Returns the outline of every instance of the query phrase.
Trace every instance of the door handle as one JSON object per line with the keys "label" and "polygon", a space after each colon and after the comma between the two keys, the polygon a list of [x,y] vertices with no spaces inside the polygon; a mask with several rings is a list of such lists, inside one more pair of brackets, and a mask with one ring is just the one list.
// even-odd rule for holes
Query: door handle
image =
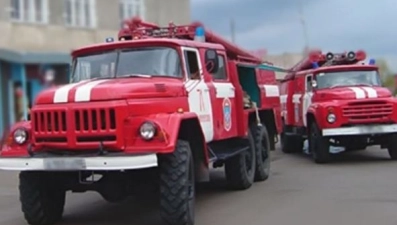
{"label": "door handle", "polygon": [[204,89],[204,92],[209,92],[209,89]]}

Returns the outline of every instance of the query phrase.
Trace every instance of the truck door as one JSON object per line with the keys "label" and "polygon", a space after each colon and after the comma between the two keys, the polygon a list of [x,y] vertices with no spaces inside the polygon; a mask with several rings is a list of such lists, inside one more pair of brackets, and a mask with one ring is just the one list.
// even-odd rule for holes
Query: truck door
{"label": "truck door", "polygon": [[207,142],[213,141],[214,135],[213,116],[212,112],[213,112],[210,95],[209,88],[204,81],[203,76],[203,70],[202,63],[199,56],[199,51],[194,48],[182,47],[182,49],[184,56],[185,67],[187,72],[186,80],[184,85],[188,93],[188,101],[190,112],[196,113],[199,119],[203,133]]}
{"label": "truck door", "polygon": [[313,76],[312,74],[308,74],[306,77],[305,82],[305,91],[302,98],[302,103],[303,101],[302,108],[302,118],[303,124],[306,128],[307,124],[306,117],[307,111],[310,106],[312,102],[312,98],[313,94],[312,89],[312,82]]}
{"label": "truck door", "polygon": [[219,66],[217,73],[211,74],[212,81],[208,85],[214,89],[212,96],[213,98],[213,111],[214,119],[215,135],[215,139],[223,139],[236,136],[237,134],[237,122],[235,98],[235,88],[231,82],[229,76],[230,72],[228,67],[226,63],[226,56],[224,53],[218,52]]}

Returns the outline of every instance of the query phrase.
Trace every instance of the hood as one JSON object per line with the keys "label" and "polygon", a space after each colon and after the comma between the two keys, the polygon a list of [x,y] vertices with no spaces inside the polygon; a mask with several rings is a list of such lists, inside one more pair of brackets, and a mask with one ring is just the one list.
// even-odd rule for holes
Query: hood
{"label": "hood", "polygon": [[341,87],[329,89],[316,90],[316,99],[321,101],[324,100],[339,100],[356,99],[375,98],[379,98],[392,97],[391,93],[387,88],[381,87],[354,86],[356,87]]}
{"label": "hood", "polygon": [[182,81],[174,78],[154,77],[147,78],[133,77],[125,78],[93,80],[89,80],[48,89],[40,93],[36,99],[36,104],[68,103],[81,102],[115,100],[137,98],[175,97],[187,95]]}

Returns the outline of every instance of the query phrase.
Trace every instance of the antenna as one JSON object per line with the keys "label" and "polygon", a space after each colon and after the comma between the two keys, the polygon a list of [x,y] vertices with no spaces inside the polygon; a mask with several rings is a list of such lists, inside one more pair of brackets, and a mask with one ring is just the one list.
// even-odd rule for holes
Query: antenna
{"label": "antenna", "polygon": [[308,51],[309,49],[309,43],[308,32],[306,23],[303,11],[303,0],[300,0],[299,3],[299,14],[300,20],[302,27],[302,29],[304,37],[304,47],[305,51]]}
{"label": "antenna", "polygon": [[231,35],[231,39],[232,43],[235,43],[235,22],[233,17],[230,21],[230,27]]}

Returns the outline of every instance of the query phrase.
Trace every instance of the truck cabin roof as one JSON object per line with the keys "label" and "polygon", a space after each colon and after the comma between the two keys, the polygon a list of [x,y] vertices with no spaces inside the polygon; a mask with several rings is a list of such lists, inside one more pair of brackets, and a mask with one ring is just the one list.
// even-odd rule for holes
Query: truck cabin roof
{"label": "truck cabin roof", "polygon": [[167,38],[146,38],[148,39],[129,40],[110,42],[106,42],[98,44],[90,45],[72,51],[72,55],[73,57],[90,54],[103,51],[107,51],[115,49],[126,48],[138,47],[155,46],[164,46],[175,47],[182,46],[186,47],[203,48],[225,51],[225,49],[222,45],[218,44],[211,43],[205,42],[199,42],[190,40]]}
{"label": "truck cabin roof", "polygon": [[320,67],[318,68],[305,70],[293,72],[287,74],[284,79],[280,80],[280,82],[287,80],[293,79],[295,77],[303,76],[307,74],[317,74],[323,72],[347,71],[355,71],[360,70],[367,71],[372,70],[376,70],[379,68],[375,65],[370,65],[364,64],[366,65],[358,64],[351,64],[349,65],[339,65]]}

